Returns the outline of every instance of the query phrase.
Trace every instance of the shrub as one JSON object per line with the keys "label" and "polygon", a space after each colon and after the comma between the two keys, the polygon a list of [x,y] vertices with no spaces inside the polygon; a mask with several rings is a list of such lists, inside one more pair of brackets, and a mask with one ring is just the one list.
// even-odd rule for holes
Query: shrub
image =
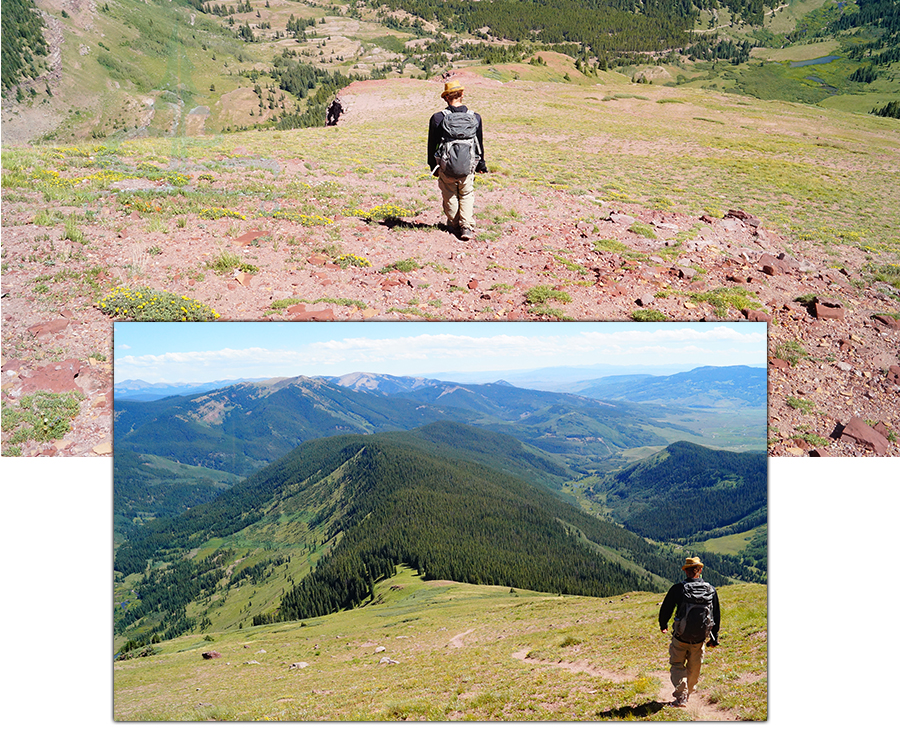
{"label": "shrub", "polygon": [[257,266],[244,262],[240,257],[232,253],[223,250],[215,259],[207,262],[208,267],[220,274],[226,274],[232,271],[237,270],[247,273],[255,273],[260,270]]}
{"label": "shrub", "polygon": [[797,365],[801,359],[807,357],[808,353],[798,341],[794,340],[789,340],[776,347],[774,354],[776,358],[787,361],[792,367]]}
{"label": "shrub", "polygon": [[206,208],[200,211],[199,217],[203,219],[212,220],[219,219],[225,217],[231,217],[243,220],[247,219],[243,215],[235,211],[223,208],[214,207],[212,208]]}
{"label": "shrub", "polygon": [[307,226],[328,225],[333,224],[333,220],[325,216],[319,215],[307,215],[302,213],[288,212],[279,210],[272,213],[272,217],[278,219],[284,219]]}
{"label": "shrub", "polygon": [[369,222],[389,222],[396,221],[405,217],[413,217],[417,212],[394,205],[378,205],[369,210],[363,210],[358,208],[350,211],[347,215],[355,217],[359,217]]}
{"label": "shrub", "polygon": [[728,308],[733,308],[738,310],[756,308],[761,306],[757,301],[753,299],[750,292],[739,287],[720,287],[703,293],[690,295],[693,300],[708,303],[713,306],[717,316],[724,317],[727,313]]}
{"label": "shrub", "polygon": [[814,402],[808,399],[799,398],[794,396],[791,396],[787,398],[786,402],[788,406],[794,409],[798,409],[802,414],[806,414],[814,409]]}
{"label": "shrub", "polygon": [[551,300],[566,303],[571,302],[571,296],[567,293],[555,287],[544,285],[541,285],[530,288],[525,294],[526,303],[539,305],[544,304]]}
{"label": "shrub", "polygon": [[345,254],[338,256],[334,259],[334,263],[342,268],[345,268],[349,266],[366,267],[371,267],[372,263],[366,258],[357,256],[353,254]]}
{"label": "shrub", "polygon": [[644,322],[667,321],[667,316],[663,313],[657,310],[651,309],[640,309],[634,311],[631,316],[634,321]]}
{"label": "shrub", "polygon": [[129,287],[119,287],[96,304],[101,312],[118,319],[153,322],[178,321],[212,321],[219,318],[218,313],[197,300],[148,287],[133,289]]}
{"label": "shrub", "polygon": [[395,262],[383,268],[382,271],[386,273],[395,270],[404,273],[408,273],[421,268],[421,265],[417,262],[415,258],[410,258]]}

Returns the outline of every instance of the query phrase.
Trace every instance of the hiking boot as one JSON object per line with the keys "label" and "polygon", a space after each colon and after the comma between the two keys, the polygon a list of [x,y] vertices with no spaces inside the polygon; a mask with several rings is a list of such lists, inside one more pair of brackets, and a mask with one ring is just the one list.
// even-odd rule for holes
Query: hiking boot
{"label": "hiking boot", "polygon": [[459,238],[464,241],[468,241],[474,237],[474,232],[466,228],[462,228],[459,233]]}
{"label": "hiking boot", "polygon": [[688,693],[678,693],[675,697],[672,703],[673,707],[685,708],[687,707],[688,699]]}

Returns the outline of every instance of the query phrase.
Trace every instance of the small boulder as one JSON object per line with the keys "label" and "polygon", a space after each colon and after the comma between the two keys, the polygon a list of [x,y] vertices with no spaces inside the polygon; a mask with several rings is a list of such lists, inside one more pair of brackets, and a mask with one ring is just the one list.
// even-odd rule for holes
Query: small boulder
{"label": "small boulder", "polygon": [[878,432],[860,419],[854,416],[844,427],[841,433],[841,439],[845,438],[851,440],[864,447],[873,451],[878,455],[883,455],[888,449],[888,440]]}
{"label": "small boulder", "polygon": [[816,318],[820,320],[829,319],[836,319],[843,320],[846,315],[846,311],[842,303],[836,300],[816,296],[814,304]]}
{"label": "small boulder", "polygon": [[221,658],[222,655],[216,651],[208,651],[202,653],[202,657],[207,660]]}

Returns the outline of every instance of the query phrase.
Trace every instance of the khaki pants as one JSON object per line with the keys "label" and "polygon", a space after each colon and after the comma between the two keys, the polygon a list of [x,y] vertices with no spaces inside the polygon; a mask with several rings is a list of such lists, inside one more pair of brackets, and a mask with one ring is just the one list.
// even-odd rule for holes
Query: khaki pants
{"label": "khaki pants", "polygon": [[443,210],[447,219],[448,226],[463,229],[474,230],[475,225],[474,212],[474,173],[462,179],[451,178],[440,171],[438,177],[439,185],[443,201]]}
{"label": "khaki pants", "polygon": [[686,696],[693,692],[698,681],[704,653],[704,643],[690,644],[680,641],[673,637],[669,646],[670,669],[671,682],[675,688],[673,694],[676,699],[682,695]]}

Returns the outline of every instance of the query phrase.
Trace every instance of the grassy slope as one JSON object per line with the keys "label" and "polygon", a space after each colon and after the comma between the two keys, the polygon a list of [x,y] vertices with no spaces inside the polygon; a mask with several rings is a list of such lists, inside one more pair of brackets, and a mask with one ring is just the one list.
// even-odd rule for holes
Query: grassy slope
{"label": "grassy slope", "polygon": [[[657,701],[661,673],[667,668],[666,639],[655,625],[659,595],[631,594],[614,599],[565,598],[503,588],[423,582],[408,570],[375,588],[378,604],[301,623],[275,624],[215,635],[212,642],[194,635],[160,644],[160,655],[115,664],[115,719],[120,720],[458,720],[562,720],[633,719],[639,708]],[[734,717],[758,720],[767,717],[767,594],[764,586],[740,585],[719,589],[726,617],[719,648],[709,652],[700,684],[709,699]],[[648,709],[638,720],[680,720],[688,717],[684,711]],[[586,663],[599,671],[576,672],[560,667],[560,663]],[[212,649],[222,654],[221,659],[203,660],[200,653]],[[308,668],[289,670],[294,662],[307,662]],[[399,664],[379,665],[385,655]],[[513,657],[528,653],[528,663]]]}

